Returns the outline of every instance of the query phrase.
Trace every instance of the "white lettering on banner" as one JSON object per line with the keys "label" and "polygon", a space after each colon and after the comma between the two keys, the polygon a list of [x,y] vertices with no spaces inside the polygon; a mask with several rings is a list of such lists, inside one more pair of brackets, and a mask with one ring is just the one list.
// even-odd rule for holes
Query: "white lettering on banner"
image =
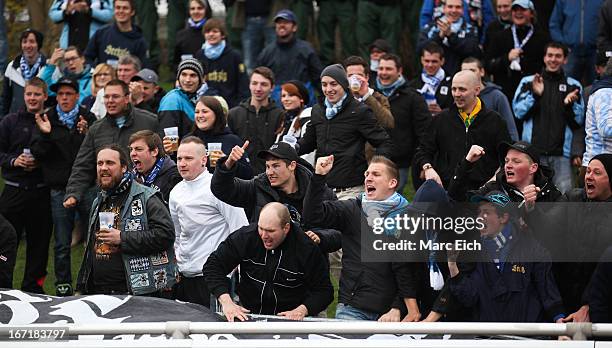
{"label": "white lettering on banner", "polygon": [[[120,323],[131,316],[113,319],[109,319],[102,317],[112,311],[129,301],[132,296],[127,296],[123,299],[106,295],[90,295],[49,307],[57,310],[47,313],[50,315],[65,316],[72,320],[61,319],[54,322],[61,324],[71,323],[79,324],[102,323]],[[53,301],[51,297],[43,295],[39,296],[33,296],[18,290],[10,290],[8,291],[0,291],[0,298],[2,295],[16,298],[16,300],[6,300],[0,301],[0,306],[5,305],[11,310],[12,314],[7,324],[10,325],[24,325],[36,323],[40,316],[39,310],[31,304],[36,303],[40,303]],[[97,306],[97,310],[92,309],[92,305]]]}

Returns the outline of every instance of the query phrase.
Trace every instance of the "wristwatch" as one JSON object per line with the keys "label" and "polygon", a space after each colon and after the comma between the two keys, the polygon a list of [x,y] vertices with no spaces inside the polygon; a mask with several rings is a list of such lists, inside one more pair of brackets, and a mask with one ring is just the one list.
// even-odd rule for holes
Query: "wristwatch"
{"label": "wristwatch", "polygon": [[422,168],[424,172],[425,171],[429,169],[433,169],[433,166],[431,164],[428,163],[424,165],[423,166]]}

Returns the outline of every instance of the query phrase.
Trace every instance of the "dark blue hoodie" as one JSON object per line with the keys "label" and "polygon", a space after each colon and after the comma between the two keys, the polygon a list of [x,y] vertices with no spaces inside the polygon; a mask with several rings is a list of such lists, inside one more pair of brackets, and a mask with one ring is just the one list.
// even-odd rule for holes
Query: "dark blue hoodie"
{"label": "dark blue hoodie", "polygon": [[96,32],[90,39],[84,54],[88,63],[94,67],[98,64],[102,63],[106,63],[110,60],[117,60],[123,55],[130,54],[139,58],[143,65],[147,67],[148,53],[148,47],[144,37],[140,28],[132,24],[132,31],[126,32],[121,32],[115,23],[110,23],[96,31]]}
{"label": "dark blue hoodie", "polygon": [[491,322],[537,322],[554,321],[565,316],[562,300],[553,275],[550,261],[544,262],[536,262],[532,260],[545,260],[549,253],[537,243],[528,231],[519,231],[517,226],[511,222],[512,237],[505,246],[507,256],[504,261],[505,267],[498,269],[484,248],[481,252],[482,261],[476,263],[474,271],[468,274],[461,272],[455,277],[450,278],[450,288],[453,295],[459,302],[469,308],[473,308],[474,321]]}

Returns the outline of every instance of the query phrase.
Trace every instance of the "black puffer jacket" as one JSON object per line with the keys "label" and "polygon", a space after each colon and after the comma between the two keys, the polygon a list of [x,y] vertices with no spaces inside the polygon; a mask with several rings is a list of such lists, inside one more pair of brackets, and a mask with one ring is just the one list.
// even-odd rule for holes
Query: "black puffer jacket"
{"label": "black puffer jacket", "polygon": [[265,162],[257,157],[257,153],[262,150],[267,150],[275,141],[278,134],[281,130],[283,122],[283,111],[271,99],[268,105],[257,110],[250,103],[250,98],[241,103],[240,105],[231,109],[228,115],[228,125],[232,132],[242,139],[243,142],[249,139],[249,145],[246,151],[251,162],[254,174],[256,175],[265,171]]}
{"label": "black puffer jacket", "polygon": [[226,275],[240,264],[240,281],[237,290],[242,306],[257,314],[275,315],[280,312],[292,310],[302,304],[306,306],[309,315],[315,315],[326,308],[333,301],[333,288],[330,281],[326,260],[319,249],[301,230],[297,225],[293,224],[284,241],[274,250],[266,250],[258,233],[257,224],[253,223],[230,234],[209,257],[203,267],[203,275],[211,293],[217,297],[229,291]]}
{"label": "black puffer jacket", "polygon": [[299,155],[306,154],[316,150],[316,157],[334,155],[334,167],[328,175],[327,183],[332,187],[337,188],[345,188],[363,185],[363,174],[367,168],[367,163],[365,157],[365,143],[368,142],[375,147],[378,154],[391,158],[393,151],[391,139],[388,134],[378,123],[371,109],[367,105],[356,100],[349,95],[337,115],[330,120],[325,115],[326,107],[322,104],[315,105],[312,109],[311,120],[307,127],[305,134],[299,141]]}
{"label": "black puffer jacket", "polygon": [[[47,134],[42,133],[35,126],[32,142],[30,146],[32,154],[40,162],[43,173],[44,181],[51,189],[64,190],[68,182],[72,169],[73,164],[77,156],[78,151],[86,135],[78,132],[75,125],[71,130],[59,120],[57,110],[54,108],[47,113],[51,126],[51,132]],[[79,107],[79,116],[82,116],[87,122],[90,127],[96,120],[95,116],[83,107]]]}

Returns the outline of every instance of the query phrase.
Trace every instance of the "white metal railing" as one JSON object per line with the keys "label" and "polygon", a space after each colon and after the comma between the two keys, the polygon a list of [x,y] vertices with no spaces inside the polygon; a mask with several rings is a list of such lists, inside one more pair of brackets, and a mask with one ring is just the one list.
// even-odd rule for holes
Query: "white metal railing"
{"label": "white metal railing", "polygon": [[[68,336],[87,335],[141,335],[145,334],[156,335],[166,334],[176,339],[183,339],[193,334],[261,334],[276,335],[309,334],[365,335],[382,334],[415,335],[432,334],[471,335],[494,336],[502,335],[529,336],[569,336],[577,340],[584,340],[588,338],[612,337],[612,324],[572,323],[559,324],[555,323],[464,323],[457,322],[447,323],[385,323],[362,321],[351,322],[347,321],[333,322],[240,322],[186,322],[176,321],[168,322],[127,323],[113,324],[44,324],[19,326],[20,328],[55,327],[66,328]],[[0,337],[7,337],[8,331],[15,327],[3,325],[0,328]]]}

